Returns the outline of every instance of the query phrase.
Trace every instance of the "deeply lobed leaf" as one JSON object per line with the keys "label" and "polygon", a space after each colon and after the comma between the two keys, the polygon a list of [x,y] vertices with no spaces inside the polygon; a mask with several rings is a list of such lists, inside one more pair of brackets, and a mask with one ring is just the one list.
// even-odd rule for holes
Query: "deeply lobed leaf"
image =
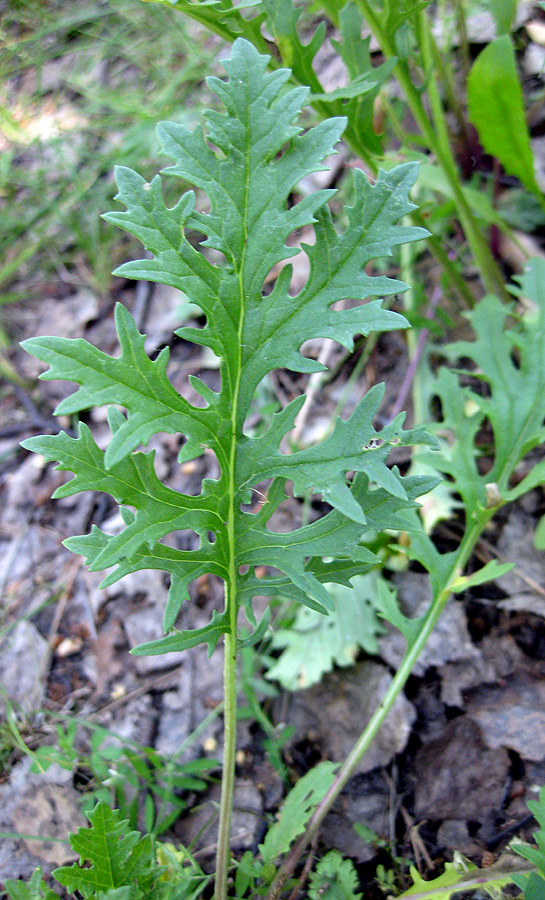
{"label": "deeply lobed leaf", "polygon": [[[471,360],[475,367],[471,372],[476,387],[460,386],[458,373],[441,368],[434,386],[434,392],[441,402],[442,418],[441,429],[444,439],[443,452],[428,458],[431,464],[452,477],[455,489],[461,496],[469,519],[484,507],[493,507],[514,499],[545,479],[545,461],[536,461],[522,480],[514,479],[519,462],[545,441],[545,284],[545,260],[532,259],[513,292],[521,296],[527,307],[521,315],[514,315],[514,322],[508,327],[508,316],[514,313],[494,296],[486,296],[468,316],[475,333],[475,340],[451,343],[443,352],[452,360]],[[479,436],[484,422],[489,422],[493,435],[492,445],[483,447]],[[483,454],[490,455],[492,463],[483,474],[478,464]],[[418,458],[425,459],[425,451]]]}
{"label": "deeply lobed leaf", "polygon": [[[153,842],[149,834],[142,838],[139,832],[128,830],[126,821],[122,819],[119,810],[111,810],[102,800],[89,815],[90,828],[83,827],[70,836],[72,848],[79,854],[81,863],[86,862],[92,864],[85,868],[75,863],[71,866],[58,867],[53,873],[58,882],[66,887],[68,891],[80,890],[84,897],[89,897],[101,891],[125,888],[130,889],[132,885],[151,878],[154,864]],[[132,890],[129,896],[138,896]]]}
{"label": "deeply lobed leaf", "polygon": [[[405,289],[399,280],[370,276],[365,269],[375,256],[390,255],[399,244],[425,237],[425,231],[396,224],[414,208],[408,197],[417,172],[411,163],[380,174],[373,186],[356,170],[353,208],[348,209],[349,228],[338,234],[326,204],[333,191],[320,191],[290,206],[289,195],[303,176],[320,168],[340,137],[345,121],[334,118],[303,133],[295,121],[309,91],[287,87],[289,70],[266,71],[267,59],[240,38],[225,64],[228,80],[209,79],[210,87],[223,102],[226,112],[207,111],[208,134],[170,123],[158,127],[164,151],[175,161],[164,172],[188,180],[208,195],[209,211],[196,210],[194,192],[188,191],[171,209],[164,204],[160,176],[147,183],[131,170],[117,169],[118,198],[127,208],[105,218],[138,236],[154,257],[125,263],[116,273],[181,288],[207,319],[203,328],[181,328],[180,337],[210,347],[220,360],[221,390],[214,392],[196,378],[191,382],[204,399],[204,408],[193,405],[176,393],[167,376],[168,350],[151,361],[130,314],[119,305],[115,314],[122,355],[113,359],[84,341],[38,337],[24,343],[28,350],[51,367],[42,377],[68,379],[80,388],[60,404],[57,413],[74,414],[94,405],[108,404],[112,441],[103,453],[84,424],[74,439],[65,434],[32,438],[23,444],[75,475],[56,492],[58,497],[89,489],[108,491],[121,506],[126,528],[117,536],[99,531],[67,540],[69,548],[84,555],[93,570],[115,567],[104,584],[143,568],[165,569],[172,576],[164,630],[172,629],[190,582],[206,572],[221,577],[245,606],[253,622],[252,596],[286,594],[320,612],[332,607],[324,582],[346,584],[356,566],[368,568],[374,557],[359,544],[364,530],[408,525],[403,511],[416,506],[414,489],[427,481],[403,479],[386,465],[391,444],[431,441],[421,429],[402,433],[400,416],[378,434],[373,425],[383,389],[371,390],[346,422],[339,421],[323,444],[289,454],[280,449],[302,401],[296,400],[274,418],[266,434],[251,439],[243,431],[252,400],[262,378],[278,366],[305,373],[320,370],[320,364],[302,353],[306,340],[327,336],[351,349],[356,335],[406,326],[403,317],[382,307],[377,297]],[[158,431],[184,435],[180,458],[189,461],[207,449],[214,452],[221,472],[217,480],[205,480],[197,497],[167,489],[156,476],[152,454],[138,451]],[[270,530],[270,517],[286,497],[286,480],[300,496],[310,490],[322,495],[333,509],[320,520],[283,535]],[[305,248],[311,268],[307,283],[295,297],[290,293],[291,265],[283,266],[269,295],[263,287],[269,272],[298,252],[286,242],[295,229],[314,223],[316,244]],[[205,628],[173,634],[138,651],[158,653],[207,641],[210,651],[234,620],[224,611]],[[192,550],[177,550],[163,542],[172,531],[194,531],[200,545]],[[252,489],[270,479],[266,498],[257,512],[246,511]],[[208,258],[206,247],[222,253],[225,263],[217,266]],[[205,235],[200,248],[188,241],[186,229]],[[364,301],[348,309],[334,309],[337,300]],[[257,579],[257,566],[277,571]]]}

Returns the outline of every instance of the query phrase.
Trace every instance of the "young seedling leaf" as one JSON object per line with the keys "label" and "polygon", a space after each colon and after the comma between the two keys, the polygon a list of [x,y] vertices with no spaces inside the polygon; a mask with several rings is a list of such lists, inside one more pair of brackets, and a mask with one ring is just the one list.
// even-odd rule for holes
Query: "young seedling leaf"
{"label": "young seedling leaf", "polygon": [[302,833],[316,806],[323,798],[333,782],[337,765],[331,762],[321,762],[296,782],[294,787],[287,796],[282,806],[278,820],[267,832],[264,842],[259,847],[264,864],[275,862],[280,855],[286,853],[297,836]]}
{"label": "young seedling leaf", "polygon": [[358,882],[357,873],[351,860],[345,859],[336,851],[329,851],[318,863],[315,870],[310,876],[309,897],[313,900],[361,900],[363,894],[355,892]]}
{"label": "young seedling leaf", "polygon": [[[72,848],[80,855],[80,863],[54,869],[53,876],[69,891],[81,891],[84,897],[92,896],[92,893],[131,886],[133,882],[149,878],[154,862],[153,843],[149,835],[142,838],[139,832],[129,830],[127,821],[122,819],[119,810],[112,810],[103,802],[99,802],[95,808],[89,815],[90,828],[83,827],[70,836]],[[83,863],[91,863],[89,867],[83,867]]]}

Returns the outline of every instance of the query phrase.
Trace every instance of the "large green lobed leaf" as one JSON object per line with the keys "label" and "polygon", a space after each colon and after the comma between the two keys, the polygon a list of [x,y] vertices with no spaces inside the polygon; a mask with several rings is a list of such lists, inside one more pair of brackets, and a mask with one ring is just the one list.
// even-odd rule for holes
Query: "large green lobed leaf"
{"label": "large green lobed leaf", "polygon": [[[320,169],[340,138],[345,120],[332,118],[303,133],[295,121],[309,92],[304,88],[288,88],[289,69],[267,72],[267,59],[241,38],[224,64],[228,79],[210,78],[209,85],[224,104],[225,112],[207,111],[207,134],[175,124],[158,126],[164,152],[175,161],[163,173],[191,182],[208,196],[209,211],[197,210],[193,191],[186,192],[171,209],[164,204],[160,175],[148,183],[130,169],[117,169],[118,198],[127,210],[108,214],[105,218],[137,236],[154,256],[121,265],[116,274],[168,284],[184,291],[206,316],[204,328],[180,328],[181,338],[210,347],[220,360],[221,387],[217,394],[196,378],[191,381],[204,400],[204,408],[192,405],[174,390],[167,376],[168,349],[151,362],[144,351],[143,340],[126,308],[117,306],[116,321],[122,355],[113,359],[83,340],[46,337],[25,341],[25,348],[51,367],[42,377],[67,379],[80,387],[57,408],[59,414],[75,414],[95,405],[110,405],[111,443],[103,453],[84,424],[75,439],[65,434],[32,438],[23,444],[75,475],[56,492],[58,497],[89,489],[107,491],[120,503],[126,528],[114,537],[94,528],[90,534],[68,539],[67,547],[85,556],[92,570],[112,568],[104,584],[139,569],[156,568],[170,572],[171,584],[164,629],[171,631],[191,581],[206,572],[225,579],[230,597],[240,598],[253,621],[252,596],[285,593],[321,612],[333,606],[324,583],[349,583],[349,572],[367,571],[375,558],[359,544],[366,528],[394,527],[429,485],[429,479],[403,479],[386,465],[391,444],[431,441],[422,430],[402,432],[402,415],[378,434],[372,424],[383,394],[380,386],[369,392],[346,422],[339,422],[321,445],[289,454],[280,449],[302,403],[299,398],[276,416],[264,436],[249,438],[243,429],[257,387],[264,376],[279,366],[307,374],[323,368],[300,351],[305,340],[329,337],[352,349],[355,336],[407,326],[402,316],[382,308],[379,297],[405,289],[401,281],[367,275],[366,267],[374,257],[390,255],[398,245],[425,237],[426,231],[396,224],[414,208],[408,196],[417,171],[411,163],[381,174],[372,186],[359,170],[354,171],[354,205],[347,212],[349,228],[338,234],[326,204],[334,191],[320,191],[291,205],[288,198],[304,174]],[[183,435],[182,461],[213,450],[221,470],[218,480],[205,480],[199,496],[186,496],[164,486],[154,473],[153,456],[137,449],[159,431]],[[284,499],[288,479],[299,496],[310,490],[322,495],[333,509],[320,520],[284,535],[269,530],[270,516]],[[295,229],[315,223],[316,244],[305,248],[311,266],[308,280],[297,296],[290,293],[291,265],[283,266],[270,294],[263,289],[270,270],[298,252],[286,242]],[[225,609],[205,629],[174,633],[137,651],[159,653],[207,641],[210,651],[235,619]],[[200,540],[199,549],[180,551],[162,542],[171,531],[192,530]],[[245,509],[253,488],[271,479],[266,499],[256,514]],[[186,237],[186,228],[204,235],[201,247],[194,247]],[[211,263],[204,247],[222,252],[224,265]],[[343,310],[333,309],[338,300],[365,301]],[[257,566],[277,570],[263,579],[255,576]]]}
{"label": "large green lobed leaf", "polygon": [[467,315],[475,334],[475,340],[453,342],[440,350],[452,361],[470,360],[474,368],[460,374],[472,376],[472,387],[460,383],[459,373],[442,367],[430,392],[441,400],[441,423],[439,427],[443,442],[442,452],[433,456],[424,451],[418,457],[451,477],[453,489],[461,496],[468,521],[476,518],[484,508],[492,509],[517,498],[545,480],[545,463],[541,453],[534,452],[545,442],[545,261],[532,259],[512,292],[523,299],[519,310],[511,309],[493,296],[487,296]]}

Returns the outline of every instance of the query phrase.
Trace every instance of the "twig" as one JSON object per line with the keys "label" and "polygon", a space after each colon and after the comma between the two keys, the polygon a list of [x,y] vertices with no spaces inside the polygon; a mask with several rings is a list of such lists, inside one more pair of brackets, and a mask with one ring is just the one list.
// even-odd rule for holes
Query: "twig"
{"label": "twig", "polygon": [[[410,389],[429,334],[429,328],[423,328],[420,332],[414,354],[409,364],[397,397],[390,414],[390,419],[393,420],[404,407],[406,399]],[[431,300],[425,315],[426,320],[433,320],[435,310],[442,295],[441,289],[437,286],[433,289]]]}
{"label": "twig", "polygon": [[58,600],[53,619],[49,630],[47,644],[47,651],[41,663],[39,677],[45,681],[51,662],[54,642],[57,636],[59,627],[63,617],[67,602],[71,593],[75,579],[81,565],[81,560],[78,557],[69,564],[67,577],[64,579],[64,584]]}
{"label": "twig", "polygon": [[48,431],[53,428],[56,433],[59,429],[58,423],[52,418],[48,418],[44,419],[40,414],[37,408],[25,389],[21,385],[14,384],[13,389],[16,397],[28,413],[30,418],[31,425],[43,431]]}
{"label": "twig", "polygon": [[146,694],[152,690],[167,687],[172,683],[173,669],[147,679],[144,683],[129,691],[121,697],[99,706],[93,703],[79,712],[80,717],[94,718],[100,715],[106,711],[113,711],[123,706],[131,700]]}
{"label": "twig", "polygon": [[[328,375],[328,370],[318,372],[314,372],[309,379],[304,403],[296,418],[296,422],[292,437],[292,444],[298,445],[303,430],[316,395],[323,384],[325,379]],[[331,338],[324,338],[318,357],[318,362],[326,366],[336,343]]]}
{"label": "twig", "polygon": [[302,872],[298,882],[289,896],[288,900],[295,900],[299,892],[302,891],[309,877],[312,868],[317,842],[317,834],[312,840],[308,855]]}
{"label": "twig", "polygon": [[425,820],[416,824],[404,806],[400,806],[400,810],[406,826],[409,832],[409,836],[414,854],[417,868],[419,873],[422,874],[422,858],[424,861],[428,871],[433,870],[433,863],[422,838],[419,833],[419,829],[425,822]]}

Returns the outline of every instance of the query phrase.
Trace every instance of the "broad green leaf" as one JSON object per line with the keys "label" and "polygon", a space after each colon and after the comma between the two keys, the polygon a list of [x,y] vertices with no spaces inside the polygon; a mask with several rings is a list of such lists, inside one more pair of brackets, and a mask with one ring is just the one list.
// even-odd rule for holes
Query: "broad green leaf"
{"label": "broad green leaf", "polygon": [[330,591],[335,603],[335,609],[328,617],[302,606],[297,612],[294,623],[288,628],[275,630],[271,643],[272,649],[283,649],[281,654],[267,673],[266,678],[280,682],[288,691],[306,688],[320,681],[324,674],[332,670],[334,665],[348,666],[353,663],[358,652],[362,650],[371,655],[378,653],[377,636],[382,630],[377,618],[376,599],[379,577],[375,572],[368,575],[354,577],[350,588],[343,585],[330,585]]}
{"label": "broad green leaf", "polygon": [[517,7],[517,0],[491,0],[490,5],[490,9],[496,25],[496,30],[499,37],[505,34],[509,34],[513,23]]}
{"label": "broad green leaf", "polygon": [[509,174],[516,176],[530,192],[542,196],[535,178],[533,157],[524,110],[524,101],[517,72],[515,56],[510,36],[504,35],[491,43],[480,53],[472,67],[468,80],[468,97],[469,119],[475,125],[481,142],[486,152],[497,158]]}
{"label": "broad green leaf", "polygon": [[316,806],[323,798],[333,782],[337,765],[331,762],[321,762],[301,778],[297,782],[286,798],[281,808],[278,820],[269,829],[263,842],[259,847],[264,864],[274,863],[279,856],[286,853],[297,836],[302,833]]}
{"label": "broad green leaf", "polygon": [[513,882],[524,891],[524,896],[525,900],[545,900],[545,878],[536,872],[531,872],[527,877],[519,874],[513,875]]}
{"label": "broad green leaf", "polygon": [[[402,431],[402,415],[378,433],[373,424],[383,392],[379,386],[368,393],[347,421],[339,421],[323,444],[287,454],[282,448],[302,402],[299,398],[275,416],[265,432],[252,438],[243,430],[261,380],[277,367],[310,374],[323,366],[300,351],[306,340],[330,337],[351,350],[356,336],[407,326],[402,316],[382,308],[380,297],[405,289],[401,281],[367,274],[367,266],[376,256],[389,256],[399,244],[424,238],[425,230],[396,224],[414,208],[408,197],[418,169],[411,163],[380,174],[372,186],[360,170],[354,174],[354,204],[346,212],[348,227],[339,234],[326,204],[333,191],[319,191],[293,204],[289,196],[303,176],[319,169],[338,141],[346,121],[333,118],[303,133],[296,121],[309,89],[288,87],[289,69],[267,70],[268,59],[240,38],[224,64],[228,78],[208,80],[226,111],[207,111],[207,133],[170,123],[158,127],[163,150],[173,161],[162,175],[182,178],[207,195],[206,212],[196,208],[194,192],[188,191],[170,208],[164,202],[161,175],[148,183],[130,169],[117,169],[118,197],[126,210],[108,214],[105,218],[137,236],[153,256],[123,264],[117,274],[175,286],[204,312],[204,328],[185,327],[176,332],[184,339],[210,348],[219,359],[221,386],[216,393],[195,377],[191,383],[205,403],[195,406],[176,393],[168,378],[166,349],[152,362],[144,352],[144,340],[126,309],[118,305],[115,319],[122,354],[113,359],[81,339],[34,338],[24,346],[51,368],[41,377],[67,379],[80,387],[57,407],[59,413],[74,414],[95,405],[108,405],[111,440],[104,453],[82,423],[75,438],[63,433],[28,439],[23,445],[75,475],[55,493],[62,498],[83,490],[107,491],[119,503],[125,526],[119,534],[109,536],[98,529],[66,541],[69,548],[84,555],[92,570],[110,569],[103,584],[110,584],[127,573],[149,568],[168,571],[171,583],[164,621],[166,638],[137,649],[137,653],[164,653],[206,642],[210,652],[235,619],[228,609],[215,614],[209,625],[194,631],[172,631],[191,582],[205,573],[216,575],[229,585],[225,602],[244,603],[251,622],[253,596],[283,594],[321,612],[334,606],[324,583],[346,584],[358,565],[366,572],[375,559],[360,543],[365,530],[404,527],[405,513],[414,507],[416,481],[402,478],[386,464],[391,445],[434,442],[422,429]],[[138,450],[158,431],[182,435],[181,461],[212,451],[221,470],[217,480],[205,479],[198,495],[185,495],[163,485],[155,472],[153,454]],[[273,532],[270,518],[286,497],[288,479],[296,496],[316,492],[333,507],[322,519],[286,534]],[[314,224],[316,242],[305,248],[311,271],[298,295],[290,294],[291,265],[285,265],[269,291],[269,272],[298,252],[287,244],[294,230]],[[295,29],[298,13],[278,0],[267,0],[267,8],[279,29]],[[253,489],[272,479],[266,498],[256,513],[247,510]],[[186,531],[195,546],[183,551],[168,545],[169,534]],[[219,250],[224,264],[212,263],[203,248]],[[201,246],[193,246],[185,229],[205,235]],[[356,302],[341,310],[332,307],[346,298]],[[255,577],[256,568],[274,570],[262,578]]]}

